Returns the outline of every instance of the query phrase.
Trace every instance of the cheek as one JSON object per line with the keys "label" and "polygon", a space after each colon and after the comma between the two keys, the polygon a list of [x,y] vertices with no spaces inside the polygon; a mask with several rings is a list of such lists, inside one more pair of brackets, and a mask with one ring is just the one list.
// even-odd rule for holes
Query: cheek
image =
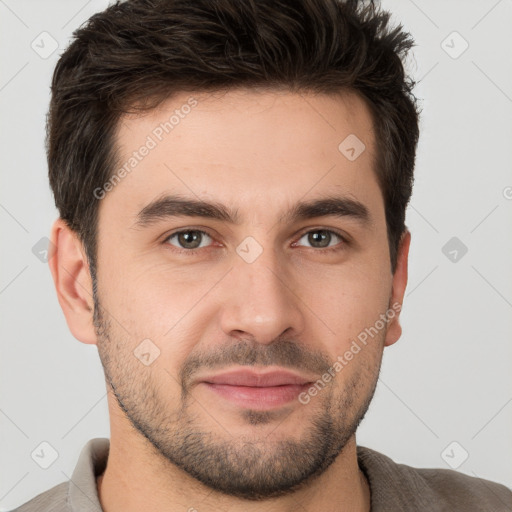
{"label": "cheek", "polygon": [[354,328],[362,328],[374,322],[377,317],[387,309],[391,291],[392,277],[379,268],[372,269],[370,265],[351,265],[350,268],[331,269],[320,275],[316,274],[313,281],[322,285],[312,286],[309,278],[301,283],[302,293],[300,294],[315,313],[327,323],[332,325],[332,330],[341,333],[350,331]]}
{"label": "cheek", "polygon": [[161,334],[163,329],[168,330],[187,307],[189,296],[196,294],[184,293],[185,286],[176,279],[176,273],[172,274],[168,269],[151,267],[137,263],[135,257],[129,261],[125,261],[113,255],[102,260],[102,265],[98,272],[98,291],[102,303],[109,313],[130,332],[134,330],[140,334],[141,330]]}
{"label": "cheek", "polygon": [[189,275],[170,270],[163,266],[140,270],[133,267],[124,268],[122,280],[114,271],[102,282],[99,290],[101,303],[113,318],[112,323],[116,324],[115,334],[124,340],[123,351],[132,352],[143,342],[148,344],[149,350],[157,352],[158,356],[155,366],[163,364],[168,371],[174,375],[182,362],[205,333],[216,307],[208,299],[208,293],[220,278],[213,275]]}
{"label": "cheek", "polygon": [[313,316],[311,326],[312,339],[316,339],[329,356],[332,365],[336,364],[335,389],[342,390],[348,382],[361,380],[362,387],[371,386],[380,365],[387,324],[380,316],[386,314],[390,297],[390,279],[381,279],[373,272],[368,271],[366,266],[364,270],[352,268],[350,272],[339,271],[330,275],[323,287],[305,289],[304,301],[322,322],[316,322]]}

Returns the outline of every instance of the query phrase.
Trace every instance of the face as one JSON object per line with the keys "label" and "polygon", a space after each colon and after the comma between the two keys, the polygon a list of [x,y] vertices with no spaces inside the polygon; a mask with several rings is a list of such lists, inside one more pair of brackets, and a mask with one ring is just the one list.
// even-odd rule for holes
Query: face
{"label": "face", "polygon": [[[202,483],[226,494],[254,500],[282,495],[296,489],[327,469],[342,451],[366,411],[375,388],[384,345],[396,341],[396,307],[387,323],[394,296],[383,198],[374,173],[375,143],[370,115],[364,103],[355,95],[331,96],[239,90],[220,94],[180,94],[144,116],[125,116],[118,129],[120,179],[108,184],[99,209],[97,276],[94,316],[98,348],[108,384],[116,397],[116,407],[163,457]],[[351,133],[366,145],[363,152],[360,145],[340,151],[338,147]],[[193,202],[210,203],[199,208]]]}

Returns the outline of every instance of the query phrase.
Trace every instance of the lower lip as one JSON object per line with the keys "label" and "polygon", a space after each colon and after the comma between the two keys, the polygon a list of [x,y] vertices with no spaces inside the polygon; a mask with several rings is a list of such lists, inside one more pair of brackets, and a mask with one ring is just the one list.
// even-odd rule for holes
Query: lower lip
{"label": "lower lip", "polygon": [[294,400],[297,400],[300,393],[308,389],[311,384],[299,385],[287,385],[267,387],[259,387],[239,386],[202,382],[212,391],[224,398],[240,406],[253,409],[264,410],[275,408],[286,404]]}

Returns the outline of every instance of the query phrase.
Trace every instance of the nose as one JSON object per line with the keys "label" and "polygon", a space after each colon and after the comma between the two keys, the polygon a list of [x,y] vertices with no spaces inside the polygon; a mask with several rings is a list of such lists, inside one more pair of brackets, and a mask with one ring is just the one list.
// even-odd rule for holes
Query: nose
{"label": "nose", "polygon": [[221,328],[228,336],[238,339],[245,339],[250,338],[259,343],[269,344],[281,336],[295,336],[303,332],[305,321],[303,309],[305,307],[299,296],[298,286],[292,272],[277,256],[274,250],[266,248],[254,262],[248,262],[237,255],[234,258],[234,266],[223,286],[223,297],[220,315]]}

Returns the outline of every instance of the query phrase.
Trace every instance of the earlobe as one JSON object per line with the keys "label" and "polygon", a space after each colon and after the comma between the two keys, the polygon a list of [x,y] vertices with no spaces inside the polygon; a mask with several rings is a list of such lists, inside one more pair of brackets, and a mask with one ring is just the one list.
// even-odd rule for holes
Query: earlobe
{"label": "earlobe", "polygon": [[92,283],[88,262],[82,245],[75,232],[71,230],[63,220],[59,218],[53,224],[51,234],[51,241],[53,245],[53,253],[49,259],[49,264],[56,290],[59,303],[62,309],[69,328],[75,338],[84,343],[91,344],[96,344],[96,336],[93,321],[93,306]]}
{"label": "earlobe", "polygon": [[401,238],[398,250],[396,267],[392,282],[392,292],[389,306],[390,310],[395,312],[394,316],[389,320],[388,328],[385,341],[385,346],[389,346],[395,343],[400,337],[402,333],[402,329],[400,325],[399,318],[408,278],[408,257],[411,238],[410,232],[406,229]]}

